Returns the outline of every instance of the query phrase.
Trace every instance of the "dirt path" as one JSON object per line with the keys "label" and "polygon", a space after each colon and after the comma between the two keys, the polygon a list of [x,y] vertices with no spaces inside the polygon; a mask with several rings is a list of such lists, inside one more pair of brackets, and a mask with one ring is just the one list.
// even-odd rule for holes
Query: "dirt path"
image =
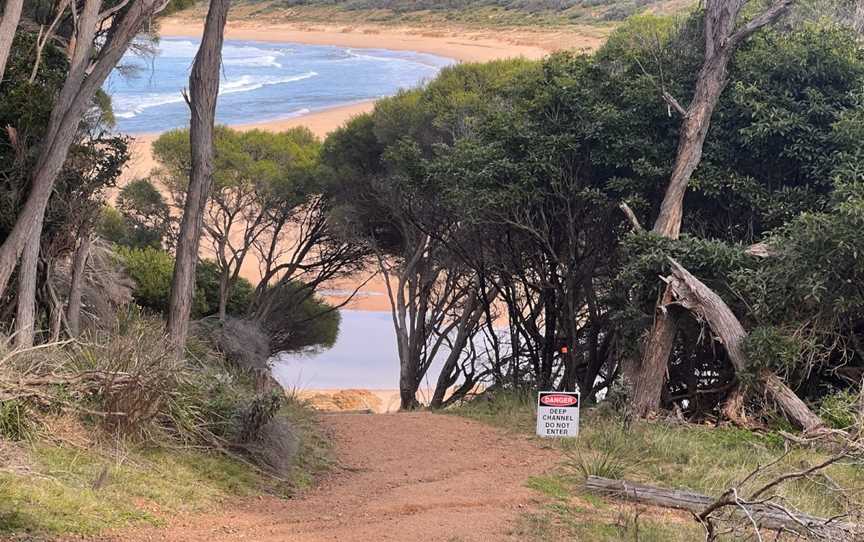
{"label": "dirt path", "polygon": [[127,541],[159,540],[216,542],[225,541],[287,542],[356,541],[492,542],[517,539],[508,534],[520,514],[537,505],[540,496],[524,486],[528,476],[542,473],[554,465],[555,455],[523,437],[507,435],[479,423],[453,416],[424,413],[382,415],[356,414],[325,415],[322,419],[336,437],[338,459],[344,467],[331,478],[302,498],[291,501],[268,498],[246,501],[211,514],[183,518],[163,529],[151,529],[124,533],[120,539]]}

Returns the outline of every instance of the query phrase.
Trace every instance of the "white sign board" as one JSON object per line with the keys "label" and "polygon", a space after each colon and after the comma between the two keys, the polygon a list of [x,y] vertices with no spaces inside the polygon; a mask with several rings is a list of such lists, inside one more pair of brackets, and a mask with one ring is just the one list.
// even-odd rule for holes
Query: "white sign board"
{"label": "white sign board", "polygon": [[549,392],[539,392],[537,408],[537,435],[548,438],[577,437],[579,430],[579,416],[580,396],[578,392]]}

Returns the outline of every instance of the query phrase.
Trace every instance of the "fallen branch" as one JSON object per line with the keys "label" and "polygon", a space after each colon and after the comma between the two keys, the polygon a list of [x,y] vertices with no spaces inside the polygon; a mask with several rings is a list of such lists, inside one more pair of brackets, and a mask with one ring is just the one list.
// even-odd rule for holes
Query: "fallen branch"
{"label": "fallen branch", "polygon": [[[671,275],[665,279],[675,304],[689,310],[701,320],[707,322],[714,335],[724,347],[731,363],[738,374],[748,371],[750,365],[742,348],[747,334],[740,322],[722,298],[683,267],[680,263],[670,258],[672,268]],[[817,432],[825,428],[822,420],[778,377],[770,371],[764,370],[759,373],[759,382],[768,394],[791,420],[808,433]]]}
{"label": "fallen branch", "polygon": [[751,502],[739,497],[736,490],[730,490],[723,494],[719,499],[686,490],[667,489],[628,481],[589,476],[584,487],[591,492],[615,496],[635,502],[687,511],[699,516],[711,507],[712,511],[729,506],[735,507],[742,519],[751,520],[761,529],[780,531],[792,531],[800,535],[839,542],[847,542],[860,541],[864,531],[864,527],[858,524],[844,522],[831,518],[822,518],[798,512],[769,501]]}

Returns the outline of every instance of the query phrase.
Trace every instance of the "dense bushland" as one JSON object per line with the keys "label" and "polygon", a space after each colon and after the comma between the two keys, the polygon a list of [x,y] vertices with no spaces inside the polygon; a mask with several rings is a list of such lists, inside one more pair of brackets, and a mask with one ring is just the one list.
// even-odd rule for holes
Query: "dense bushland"
{"label": "dense bushland", "polygon": [[[636,230],[618,206],[626,202],[642,225],[653,223],[674,162],[680,120],[661,95],[690,96],[702,60],[702,16],[698,13],[684,20],[646,16],[628,20],[595,55],[557,54],[538,64],[516,61],[449,68],[427,86],[380,102],[372,114],[355,119],[325,142],[325,161],[343,181],[338,212],[345,229],[372,242],[391,287],[403,373],[403,406],[408,406],[435,353],[447,359],[443,375],[432,375],[440,394],[462,394],[479,382],[496,387],[579,388],[587,399],[630,391],[620,383],[629,359],[638,358],[642,334],[650,327],[661,285],[655,277],[668,274],[672,256],[725,299],[750,333],[746,346],[752,364],[746,374],[737,374],[705,323],[684,314],[674,342],[662,404],[696,418],[716,416],[735,384],[750,382],[763,368],[779,374],[806,402],[836,404],[833,394],[858,394],[864,369],[860,340],[859,250],[852,236],[859,217],[860,90],[864,75],[864,51],[850,29],[834,22],[808,23],[766,31],[745,43],[736,55],[706,141],[704,155],[686,196],[683,235],[676,241]],[[753,414],[770,419],[758,393],[751,394]],[[764,242],[771,257],[760,257],[747,247]]]}

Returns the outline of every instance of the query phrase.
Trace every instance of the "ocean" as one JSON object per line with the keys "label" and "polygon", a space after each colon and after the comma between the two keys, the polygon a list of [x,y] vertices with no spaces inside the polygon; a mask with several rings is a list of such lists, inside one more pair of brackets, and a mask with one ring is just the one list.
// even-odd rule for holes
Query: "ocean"
{"label": "ocean", "polygon": [[[416,52],[250,41],[226,40],[224,45],[222,77],[216,123],[232,125],[290,118],[320,110],[390,96],[402,89],[414,87],[434,77],[442,68],[455,63],[452,59]],[[162,38],[155,55],[144,57],[130,52],[107,80],[104,89],[112,98],[118,131],[129,134],[162,132],[170,129],[188,126],[189,114],[182,93],[188,86],[188,77],[199,43],[196,39]]]}

